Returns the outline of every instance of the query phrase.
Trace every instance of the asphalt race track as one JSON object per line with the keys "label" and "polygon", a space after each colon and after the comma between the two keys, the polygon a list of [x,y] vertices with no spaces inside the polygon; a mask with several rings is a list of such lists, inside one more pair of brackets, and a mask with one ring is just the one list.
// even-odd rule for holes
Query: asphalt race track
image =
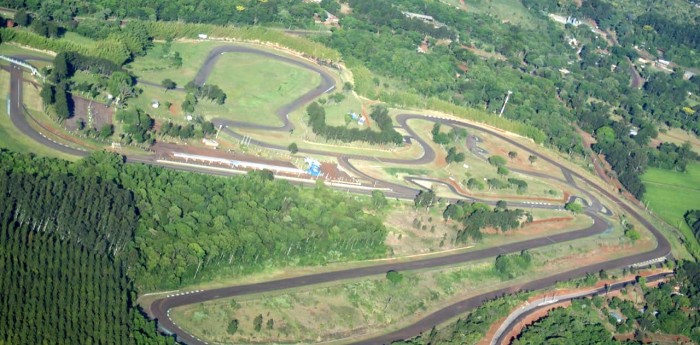
{"label": "asphalt race track", "polygon": [[[377,187],[390,188],[388,196],[412,199],[422,187],[413,188],[369,177],[354,167],[350,160],[367,160],[406,165],[426,164],[432,162],[437,156],[430,146],[409,127],[408,121],[415,119],[430,121],[449,126],[477,129],[499,138],[561,169],[565,180],[555,179],[581,190],[588,202],[585,213],[595,221],[589,228],[463,253],[398,263],[390,263],[244,285],[181,294],[156,300],[151,306],[151,317],[158,320],[159,326],[163,331],[177,336],[178,341],[193,345],[207,344],[175,325],[168,316],[170,308],[222,298],[253,293],[267,292],[316,284],[383,274],[392,269],[400,271],[431,268],[463,263],[593,236],[606,231],[610,226],[600,214],[605,205],[584,188],[591,188],[605,196],[607,203],[616,203],[629,215],[646,227],[656,239],[657,247],[652,251],[578,268],[524,284],[508,287],[466,299],[439,310],[411,325],[393,332],[357,342],[359,344],[385,344],[394,341],[413,337],[437,325],[478,306],[487,300],[518,291],[542,289],[553,285],[558,281],[564,281],[595,272],[623,267],[669,255],[671,248],[669,243],[657,229],[638,213],[615,195],[593,183],[590,179],[571,170],[556,161],[528,148],[500,132],[458,120],[417,114],[399,114],[395,120],[410,136],[412,140],[423,148],[423,155],[416,159],[377,158],[370,156],[341,154],[318,150],[300,149],[299,152],[337,157],[342,166],[367,179],[375,181]],[[272,131],[288,131],[295,128],[286,115],[335,88],[335,82],[332,76],[323,68],[315,64],[277,55],[268,51],[245,46],[228,45],[213,48],[194,81],[201,86],[212,72],[219,57],[225,53],[243,53],[260,55],[305,68],[320,74],[321,83],[306,94],[277,110],[276,114],[282,122],[282,126],[266,126],[222,119],[214,119],[214,124],[225,126],[224,131],[236,138],[243,138],[233,129],[242,127]],[[10,116],[14,125],[25,135],[48,147],[72,155],[85,156],[88,152],[57,143],[47,138],[29,125],[22,101],[22,70],[17,65],[11,65],[10,98]],[[560,209],[562,205],[537,205],[509,202],[509,206],[516,207]],[[126,161],[158,165],[154,158],[143,156],[128,156]],[[273,149],[286,150],[286,148],[251,139],[252,144]],[[189,167],[182,170],[211,174],[210,169]],[[520,172],[544,178],[556,179],[550,176],[527,172]],[[587,185],[577,187],[574,178]],[[138,82],[159,87],[160,85],[146,81]],[[462,196],[469,200],[479,200],[468,196]],[[457,193],[452,186],[446,185]]]}

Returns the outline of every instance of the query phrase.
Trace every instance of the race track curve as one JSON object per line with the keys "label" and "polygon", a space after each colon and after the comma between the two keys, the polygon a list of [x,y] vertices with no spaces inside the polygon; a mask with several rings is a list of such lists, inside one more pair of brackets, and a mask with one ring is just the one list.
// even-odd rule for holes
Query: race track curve
{"label": "race track curve", "polygon": [[[416,159],[378,158],[360,155],[346,155],[318,150],[300,150],[301,153],[310,153],[337,157],[340,164],[351,170],[357,171],[349,160],[369,160],[408,165],[429,163],[435,159],[435,153],[430,146],[408,126],[407,121],[414,119],[436,122],[446,125],[477,129],[499,138],[561,169],[567,183],[576,188],[574,177],[588,185],[581,189],[591,203],[584,212],[594,220],[593,225],[585,229],[464,253],[399,263],[392,263],[323,273],[246,285],[228,287],[172,296],[156,300],[151,306],[151,316],[158,320],[159,326],[167,332],[176,335],[178,340],[187,344],[207,344],[174,325],[168,316],[170,308],[221,298],[252,293],[265,292],[380,274],[392,269],[399,270],[414,270],[456,264],[578,239],[599,234],[607,230],[609,226],[599,213],[603,205],[592,194],[585,192],[583,188],[592,188],[604,195],[608,202],[616,203],[651,232],[658,244],[654,250],[647,252],[579,268],[520,285],[505,288],[466,299],[437,311],[411,325],[393,332],[358,342],[358,344],[383,344],[415,336],[451,318],[478,306],[486,300],[517,291],[542,289],[560,281],[568,280],[590,273],[622,267],[645,261],[667,256],[670,252],[670,244],[658,230],[636,211],[610,192],[554,160],[528,148],[500,132],[455,119],[413,114],[399,114],[395,120],[423,149],[423,155]],[[225,130],[234,137],[242,137],[232,129],[241,127],[276,131],[288,131],[294,128],[287,118],[288,114],[335,87],[333,76],[320,66],[281,56],[259,49],[234,45],[215,47],[207,58],[195,81],[201,86],[212,71],[219,56],[223,53],[244,53],[261,55],[306,68],[321,75],[321,83],[306,94],[279,109],[276,114],[282,122],[282,126],[265,126],[220,119],[214,119],[215,124],[226,126]],[[11,116],[13,123],[24,134],[47,146],[65,153],[82,156],[87,153],[48,140],[28,125],[21,102],[21,70],[11,73]],[[412,188],[376,179],[377,186],[390,186],[393,191],[390,196],[411,198],[422,188]],[[158,165],[152,157],[128,156],[127,161]],[[268,148],[286,150],[286,147],[280,147],[252,139],[251,143]],[[185,170],[206,173],[212,172],[205,169],[189,168]],[[531,209],[539,206],[526,204]],[[520,203],[508,203],[513,207]],[[154,83],[138,81],[150,85]],[[476,199],[466,196],[470,200]]]}

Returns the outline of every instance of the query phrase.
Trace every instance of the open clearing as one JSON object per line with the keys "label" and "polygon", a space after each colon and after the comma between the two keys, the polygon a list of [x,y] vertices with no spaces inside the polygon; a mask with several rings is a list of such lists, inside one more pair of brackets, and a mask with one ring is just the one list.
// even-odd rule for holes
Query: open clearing
{"label": "open clearing", "polygon": [[478,0],[466,0],[462,1],[458,0],[442,0],[442,2],[459,8],[465,11],[470,12],[492,15],[502,20],[507,20],[515,24],[521,25],[525,27],[531,27],[537,24],[532,22],[536,20],[523,5],[520,1],[514,0],[492,0],[488,1]]}
{"label": "open clearing", "polygon": [[686,212],[691,209],[700,209],[700,163],[688,164],[686,173],[677,172],[655,168],[649,168],[642,178],[647,190],[644,200],[649,203],[649,209],[673,226],[679,228],[683,233],[686,238],[687,243],[691,252],[700,253],[700,247],[691,230],[685,223],[683,217]]}
{"label": "open clearing", "polygon": [[692,148],[696,153],[700,154],[700,139],[699,137],[677,128],[672,128],[663,133],[660,132],[658,138],[652,141],[652,145],[656,146],[662,142],[668,142],[673,143],[677,145],[681,145],[686,142],[690,142]]}

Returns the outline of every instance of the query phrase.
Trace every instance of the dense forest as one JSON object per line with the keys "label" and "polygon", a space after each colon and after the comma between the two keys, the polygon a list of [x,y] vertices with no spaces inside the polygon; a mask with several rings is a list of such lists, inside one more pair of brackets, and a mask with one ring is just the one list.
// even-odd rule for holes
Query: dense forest
{"label": "dense forest", "polygon": [[0,343],[17,344],[40,344],[45,343],[68,344],[174,344],[174,339],[158,336],[154,323],[146,320],[134,305],[132,283],[126,273],[128,260],[134,254],[132,243],[138,217],[133,194],[112,182],[104,182],[96,177],[81,177],[41,170],[51,167],[40,164],[32,164],[16,170],[7,164],[9,156],[4,158],[0,170],[0,247],[0,319]]}
{"label": "dense forest", "polygon": [[[177,171],[142,164],[124,164],[123,157],[114,154],[98,152],[75,163],[1,151],[0,165],[18,173],[30,173],[53,182],[49,176],[73,176],[113,183],[128,191],[122,198],[133,201],[139,216],[137,223],[123,212],[134,212],[125,205],[116,205],[114,212],[122,218],[113,220],[135,225],[132,243],[124,248],[121,236],[129,236],[122,233],[113,234],[98,243],[100,248],[125,252],[129,263],[128,273],[134,278],[139,289],[175,287],[220,274],[242,274],[270,266],[311,265],[346,260],[378,257],[384,255],[386,230],[380,218],[365,212],[366,204],[320,185],[315,188],[302,188],[275,179],[267,172],[253,172],[246,176],[226,178]],[[63,214],[57,214],[55,219],[40,218],[34,226],[63,228]],[[88,210],[102,213],[111,206],[94,202]],[[27,219],[31,214],[25,210],[20,214]],[[109,187],[97,191],[106,195]],[[75,210],[65,216],[82,214]],[[101,236],[87,234],[92,238],[101,239]],[[23,198],[37,197],[29,194]]]}

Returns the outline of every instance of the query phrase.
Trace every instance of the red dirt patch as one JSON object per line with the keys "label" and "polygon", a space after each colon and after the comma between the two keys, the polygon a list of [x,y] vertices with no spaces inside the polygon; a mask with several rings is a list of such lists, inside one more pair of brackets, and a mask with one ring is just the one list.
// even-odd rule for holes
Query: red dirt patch
{"label": "red dirt patch", "polygon": [[526,223],[522,228],[517,229],[517,231],[513,231],[501,232],[500,230],[493,228],[487,228],[482,230],[483,234],[500,235],[504,236],[519,235],[535,236],[568,227],[564,223],[568,223],[575,219],[572,217],[553,217],[555,218],[542,219],[536,220],[530,223]]}
{"label": "red dirt patch", "polygon": [[345,172],[338,169],[337,163],[329,163],[321,162],[321,171],[325,178],[329,180],[333,180],[347,182],[354,182],[355,179]]}
{"label": "red dirt patch", "polygon": [[180,112],[179,106],[175,104],[171,104],[168,110],[171,114],[171,115],[175,116],[179,114]]}

